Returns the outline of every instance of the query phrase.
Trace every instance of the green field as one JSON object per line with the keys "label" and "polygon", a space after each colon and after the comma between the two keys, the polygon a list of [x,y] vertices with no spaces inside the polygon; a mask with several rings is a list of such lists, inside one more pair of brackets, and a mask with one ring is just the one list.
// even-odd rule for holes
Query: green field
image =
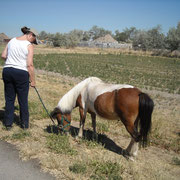
{"label": "green field", "polygon": [[36,68],[54,72],[59,73],[73,77],[85,78],[91,76],[95,76],[100,78],[107,82],[111,82],[123,84],[130,84],[142,88],[153,90],[155,89],[172,93],[176,93],[180,94],[180,59],[173,58],[151,57],[144,56],[126,55],[121,54],[119,55],[109,54],[105,55],[79,54],[54,54],[40,55],[34,55],[34,63]]}
{"label": "green field", "polygon": [[[107,82],[110,82],[124,84],[130,84],[136,86],[140,88],[144,88],[150,90],[158,90],[167,92],[180,94],[180,59],[176,58],[168,58],[148,56],[127,55],[123,54],[87,54],[75,53],[69,54],[34,54],[34,60],[35,68],[53,72],[59,73],[63,75],[67,75],[73,77],[77,77],[81,79],[91,76],[95,76],[100,78]],[[3,61],[0,61],[0,65],[3,65]]]}

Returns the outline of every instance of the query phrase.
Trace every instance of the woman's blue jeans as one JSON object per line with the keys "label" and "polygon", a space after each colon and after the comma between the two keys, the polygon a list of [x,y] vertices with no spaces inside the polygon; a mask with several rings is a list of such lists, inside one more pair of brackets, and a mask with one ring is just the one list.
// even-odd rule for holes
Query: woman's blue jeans
{"label": "woman's blue jeans", "polygon": [[5,103],[5,108],[4,125],[7,127],[12,125],[14,121],[14,104],[16,96],[17,95],[19,105],[20,109],[20,122],[22,127],[27,128],[29,127],[29,118],[28,103],[29,83],[29,74],[27,71],[21,70],[15,68],[9,67],[7,67],[3,69],[3,71],[2,75],[4,83]]}

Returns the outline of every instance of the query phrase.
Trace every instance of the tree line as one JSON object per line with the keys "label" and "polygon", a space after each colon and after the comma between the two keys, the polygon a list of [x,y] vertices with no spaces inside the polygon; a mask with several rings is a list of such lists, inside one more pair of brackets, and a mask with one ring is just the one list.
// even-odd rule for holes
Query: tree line
{"label": "tree line", "polygon": [[114,34],[110,31],[103,28],[97,26],[93,26],[90,30],[87,31],[79,30],[74,29],[68,33],[60,33],[58,32],[54,34],[48,33],[44,32],[46,31],[41,31],[39,37],[40,40],[48,41],[53,43],[53,46],[58,47],[76,47],[80,41],[88,41],[93,40],[106,35],[109,34],[116,40],[120,43],[132,43],[134,49],[137,50],[144,50],[142,51],[151,50],[164,50],[166,49],[171,51],[171,52],[175,50],[180,50],[180,22],[178,22],[177,27],[173,27],[169,29],[167,35],[163,34],[161,26],[159,25],[148,30],[144,30],[138,29],[134,27],[126,28],[121,32],[117,29]]}

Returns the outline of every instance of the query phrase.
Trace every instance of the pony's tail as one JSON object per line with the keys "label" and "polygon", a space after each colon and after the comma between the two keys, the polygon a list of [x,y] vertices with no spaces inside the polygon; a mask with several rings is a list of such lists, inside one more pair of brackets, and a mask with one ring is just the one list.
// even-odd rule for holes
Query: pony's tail
{"label": "pony's tail", "polygon": [[140,129],[140,143],[144,148],[147,144],[148,140],[148,135],[151,129],[151,117],[153,110],[154,106],[154,102],[153,101],[148,95],[144,93],[140,93],[139,96],[139,115],[140,123],[139,121]]}

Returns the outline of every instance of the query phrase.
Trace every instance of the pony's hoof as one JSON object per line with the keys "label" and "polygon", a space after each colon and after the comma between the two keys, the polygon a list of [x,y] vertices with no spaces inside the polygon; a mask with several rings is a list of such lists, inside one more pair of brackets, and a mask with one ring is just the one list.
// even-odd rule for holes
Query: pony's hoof
{"label": "pony's hoof", "polygon": [[128,160],[135,161],[134,158],[135,157],[129,156],[128,155]]}
{"label": "pony's hoof", "polygon": [[128,155],[124,155],[124,157],[128,160],[135,161],[133,156]]}
{"label": "pony's hoof", "polygon": [[131,155],[127,150],[123,150],[123,152],[122,153],[125,158],[132,161],[135,161],[134,158],[135,157]]}
{"label": "pony's hoof", "polygon": [[79,137],[77,136],[76,135],[74,139],[76,140],[79,140]]}
{"label": "pony's hoof", "polygon": [[64,132],[65,135],[68,136],[71,134],[68,132]]}
{"label": "pony's hoof", "polygon": [[79,136],[75,136],[75,140],[78,141],[82,139],[83,138]]}

